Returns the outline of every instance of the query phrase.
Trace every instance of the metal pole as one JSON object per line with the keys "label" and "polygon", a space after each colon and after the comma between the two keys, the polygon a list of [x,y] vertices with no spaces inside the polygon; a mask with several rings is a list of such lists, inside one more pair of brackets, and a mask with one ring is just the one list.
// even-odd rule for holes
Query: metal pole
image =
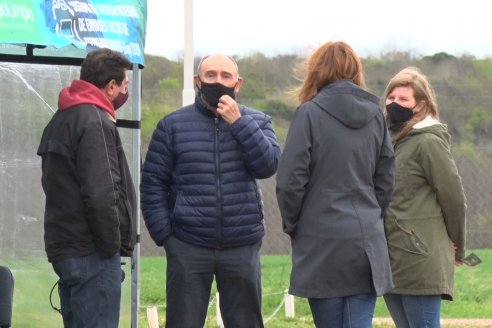
{"label": "metal pole", "polygon": [[[139,187],[140,183],[141,147],[141,129],[132,129],[132,154],[133,162],[131,168],[131,172],[136,193],[136,215],[137,221],[136,223],[137,241],[134,248],[131,264],[131,294],[132,299],[131,310],[131,314],[132,328],[138,328],[138,316],[140,304],[139,293],[140,257],[140,198]],[[132,95],[132,120],[140,122],[141,118],[141,73],[138,64],[133,64]]]}
{"label": "metal pole", "polygon": [[182,102],[183,106],[189,105],[194,102],[195,94],[193,82],[194,59],[193,48],[193,0],[185,0],[184,3],[184,58],[183,81]]}

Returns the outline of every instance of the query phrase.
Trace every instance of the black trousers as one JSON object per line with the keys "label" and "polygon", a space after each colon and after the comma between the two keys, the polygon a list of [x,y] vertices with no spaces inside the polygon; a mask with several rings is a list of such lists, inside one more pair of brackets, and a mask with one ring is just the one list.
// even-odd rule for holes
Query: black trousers
{"label": "black trousers", "polygon": [[165,247],[167,258],[167,274],[166,293],[167,297],[166,314],[166,328],[203,328],[206,319],[212,284],[215,275],[217,287],[220,297],[220,306],[222,318],[226,328],[237,328],[246,327],[250,328],[263,327],[263,321],[261,311],[261,280],[260,253],[261,241],[255,244],[232,248],[220,249],[206,248],[192,245],[171,236],[165,242]]}

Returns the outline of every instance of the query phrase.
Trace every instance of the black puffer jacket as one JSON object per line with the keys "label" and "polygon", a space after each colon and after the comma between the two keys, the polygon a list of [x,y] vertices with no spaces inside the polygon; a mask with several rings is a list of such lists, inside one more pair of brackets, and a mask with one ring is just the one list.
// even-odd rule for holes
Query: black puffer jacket
{"label": "black puffer jacket", "polygon": [[135,242],[136,199],[132,181],[118,131],[110,115],[98,106],[82,103],[65,109],[61,100],[61,110],[56,112],[45,129],[37,152],[42,158],[42,183],[46,196],[44,227],[45,248],[50,262],[87,255],[97,252],[104,257],[109,257],[119,252],[124,256],[130,256]]}
{"label": "black puffer jacket", "polygon": [[270,117],[262,113],[240,105],[242,116],[231,126],[220,117],[216,117],[197,97],[195,104],[185,107],[170,114],[159,122],[152,138],[143,168],[141,184],[141,205],[146,225],[156,245],[163,245],[164,241],[171,233],[181,240],[200,246],[214,248],[231,247],[251,244],[260,240],[264,236],[263,208],[260,189],[256,180],[271,177],[276,171],[280,155],[280,149],[276,140]]}

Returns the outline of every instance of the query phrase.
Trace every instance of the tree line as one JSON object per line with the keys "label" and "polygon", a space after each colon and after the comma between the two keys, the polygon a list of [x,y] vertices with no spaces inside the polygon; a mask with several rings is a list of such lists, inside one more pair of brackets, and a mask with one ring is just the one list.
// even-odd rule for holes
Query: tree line
{"label": "tree line", "polygon": [[[456,146],[480,146],[488,144],[492,136],[492,112],[490,108],[492,97],[492,58],[484,59],[477,59],[472,56],[465,55],[457,57],[442,52],[429,56],[419,57],[408,51],[392,51],[376,57],[362,58],[367,90],[381,97],[391,77],[404,67],[411,66],[417,67],[429,78],[436,93],[439,108],[444,122],[448,125]],[[243,57],[236,57],[241,75],[245,80],[238,99],[243,104],[266,112],[276,121],[280,120],[289,121],[298,105],[297,100],[288,92],[299,84],[302,73],[299,68],[303,58],[297,55],[280,55],[268,57],[259,52]],[[180,107],[183,84],[183,62],[174,61],[161,57],[145,55],[146,64],[142,74],[142,111],[143,125],[142,132],[144,143],[149,140],[150,134],[158,120],[168,113]]]}
{"label": "tree line", "polygon": [[[468,55],[458,57],[442,52],[429,56],[419,56],[410,51],[391,51],[380,55],[362,58],[367,90],[381,97],[389,80],[399,71],[408,66],[415,66],[428,77],[435,91],[442,122],[447,125],[452,138],[452,150],[462,177],[468,201],[469,245],[476,247],[492,247],[492,203],[488,201],[492,196],[492,175],[490,171],[492,164],[492,58],[479,59]],[[260,110],[270,115],[281,145],[285,139],[291,119],[298,105],[297,101],[289,92],[301,83],[302,73],[300,65],[304,58],[298,55],[287,54],[269,57],[259,52],[242,57],[236,57],[241,75],[245,80],[238,98],[240,103]],[[146,65],[142,72],[142,147],[145,154],[153,130],[158,121],[166,114],[181,107],[181,99],[183,84],[183,62],[173,61],[166,58],[146,55],[145,59]],[[195,58],[195,68],[199,59]]]}

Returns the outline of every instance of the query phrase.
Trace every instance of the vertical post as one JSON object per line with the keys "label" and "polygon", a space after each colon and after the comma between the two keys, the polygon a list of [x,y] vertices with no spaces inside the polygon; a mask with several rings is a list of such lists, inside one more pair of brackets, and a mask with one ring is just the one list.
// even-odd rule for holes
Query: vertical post
{"label": "vertical post", "polygon": [[289,290],[285,290],[284,298],[285,302],[285,314],[286,318],[293,318],[295,317],[295,313],[294,296],[289,294],[288,291]]}
{"label": "vertical post", "polygon": [[[138,314],[140,305],[139,298],[139,283],[140,261],[140,193],[138,192],[140,183],[141,145],[141,138],[140,129],[132,129],[132,159],[131,172],[135,190],[136,198],[136,206],[135,213],[137,222],[136,223],[136,228],[137,240],[133,252],[131,262],[131,296],[132,300],[131,307],[131,328],[138,328]],[[138,64],[133,64],[132,75],[132,120],[140,122],[141,120],[141,73]]]}
{"label": "vertical post", "polygon": [[159,322],[157,308],[154,306],[147,308],[147,319],[148,327],[151,328],[159,328]]}
{"label": "vertical post", "polygon": [[220,305],[220,297],[219,293],[216,293],[216,316],[217,326],[221,328],[225,327],[221,316]]}
{"label": "vertical post", "polygon": [[190,104],[194,102],[195,94],[193,83],[194,58],[193,49],[193,0],[184,0],[184,43],[183,82],[182,101],[182,105],[185,106]]}

